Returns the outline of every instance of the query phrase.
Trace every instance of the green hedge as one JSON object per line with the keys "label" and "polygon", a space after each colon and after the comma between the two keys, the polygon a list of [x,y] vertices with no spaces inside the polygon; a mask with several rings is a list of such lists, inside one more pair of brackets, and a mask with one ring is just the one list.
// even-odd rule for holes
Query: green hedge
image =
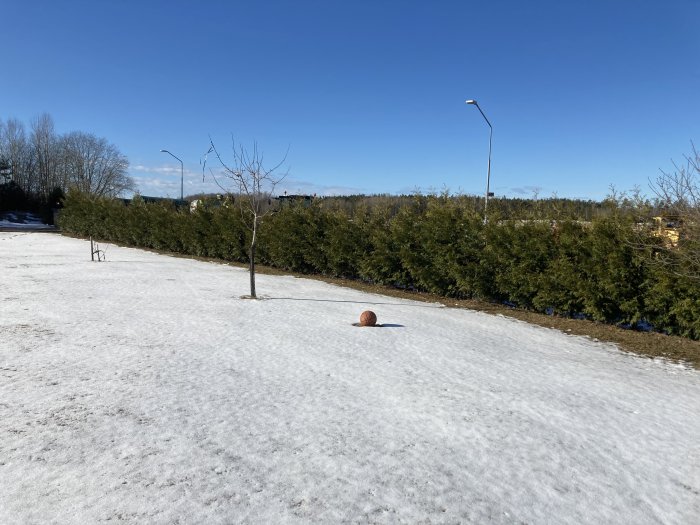
{"label": "green hedge", "polygon": [[[476,298],[507,303],[518,307],[569,316],[581,316],[609,323],[636,324],[645,320],[659,330],[696,339],[700,338],[700,280],[681,276],[681,260],[668,255],[661,265],[653,247],[657,240],[650,234],[641,244],[631,217],[615,212],[589,222],[492,219],[485,225],[472,199],[441,196],[418,196],[398,199],[380,198],[348,207],[331,199],[319,199],[310,206],[286,206],[266,216],[260,226],[257,262],[290,271],[345,277],[460,298]],[[59,224],[64,232],[136,246],[247,263],[248,232],[236,207],[199,208],[195,213],[175,208],[171,202],[145,203],[137,197],[128,205],[119,200],[96,199],[77,193],[68,194]]]}

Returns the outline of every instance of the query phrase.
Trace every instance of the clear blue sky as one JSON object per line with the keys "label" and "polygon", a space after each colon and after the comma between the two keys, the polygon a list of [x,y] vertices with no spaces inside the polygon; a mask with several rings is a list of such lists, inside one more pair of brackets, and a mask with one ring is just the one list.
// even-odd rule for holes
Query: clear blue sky
{"label": "clear blue sky", "polygon": [[541,195],[603,199],[611,184],[622,190],[641,185],[690,151],[690,140],[700,143],[700,0],[604,0],[383,1],[379,0],[201,1],[63,1],[0,0],[1,45],[0,117],[29,121],[43,111],[53,115],[58,133],[81,129],[109,139],[130,159],[130,170],[145,195],[179,196],[179,163],[159,150],[167,148],[185,161],[185,194],[215,190],[209,175],[203,184],[200,163],[211,136],[222,151],[228,151],[231,137],[248,146],[255,140],[271,164],[281,159],[288,149],[286,190],[325,194],[356,193],[408,193],[417,188],[484,193],[489,130],[477,109],[463,101],[476,98],[494,127],[491,188],[497,195],[530,196],[536,187]]}

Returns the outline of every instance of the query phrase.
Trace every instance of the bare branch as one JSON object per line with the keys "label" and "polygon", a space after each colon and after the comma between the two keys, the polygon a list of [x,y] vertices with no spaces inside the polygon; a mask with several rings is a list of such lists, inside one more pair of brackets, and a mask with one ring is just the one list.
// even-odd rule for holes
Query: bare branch
{"label": "bare branch", "polygon": [[212,170],[212,176],[219,187],[229,195],[236,195],[234,202],[238,203],[242,218],[251,235],[249,256],[250,260],[251,290],[250,297],[256,297],[255,288],[255,255],[258,225],[263,217],[272,211],[270,200],[277,186],[286,177],[287,173],[279,175],[275,172],[285,163],[287,156],[286,152],[282,161],[269,170],[264,167],[264,157],[258,148],[257,142],[253,142],[252,151],[236,143],[232,135],[231,140],[232,161],[226,163],[210,136],[210,147],[206,155],[213,152],[224,170],[223,175],[230,180],[228,187],[218,181]]}
{"label": "bare branch", "polygon": [[692,154],[684,156],[684,166],[672,161],[674,171],[670,172],[661,170],[655,181],[650,181],[650,187],[656,197],[654,204],[656,217],[655,235],[661,242],[653,248],[656,255],[652,263],[662,265],[669,274],[700,281],[700,154],[691,141]]}

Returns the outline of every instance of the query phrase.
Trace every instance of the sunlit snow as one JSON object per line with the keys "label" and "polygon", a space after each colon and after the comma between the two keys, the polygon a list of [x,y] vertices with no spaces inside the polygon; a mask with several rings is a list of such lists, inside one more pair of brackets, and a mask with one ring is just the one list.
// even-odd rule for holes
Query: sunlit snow
{"label": "sunlit snow", "polygon": [[[368,294],[300,278],[258,275],[259,301],[241,299],[248,291],[246,270],[104,244],[106,262],[90,262],[90,243],[53,234],[0,232],[0,523],[272,523],[655,523],[694,524],[700,515],[700,372],[623,353],[611,346],[494,315]],[[359,328],[352,325],[366,308],[375,311],[383,328]]]}

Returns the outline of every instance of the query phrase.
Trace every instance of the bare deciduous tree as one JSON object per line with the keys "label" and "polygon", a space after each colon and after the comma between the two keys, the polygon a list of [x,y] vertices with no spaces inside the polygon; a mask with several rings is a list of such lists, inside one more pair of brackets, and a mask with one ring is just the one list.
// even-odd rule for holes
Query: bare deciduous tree
{"label": "bare deciduous tree", "polygon": [[74,132],[64,135],[57,135],[54,130],[53,118],[45,113],[32,120],[29,135],[25,131],[24,125],[16,119],[9,119],[4,123],[0,122],[0,157],[9,172],[9,176],[27,195],[47,199],[56,187],[65,192],[72,186],[81,191],[100,196],[117,196],[127,190],[132,190],[136,187],[133,180],[127,173],[128,159],[113,145],[103,138],[84,132]]}
{"label": "bare deciduous tree", "polygon": [[64,180],[59,175],[57,168],[58,153],[57,146],[57,138],[54,129],[54,123],[52,117],[46,112],[33,119],[31,125],[30,144],[34,162],[34,174],[33,181],[36,186],[32,187],[29,191],[44,197],[48,196],[54,187],[65,187]]}
{"label": "bare deciduous tree", "polygon": [[673,163],[674,171],[667,172],[663,170],[656,180],[649,183],[656,197],[657,206],[668,220],[674,221],[679,235],[675,246],[665,248],[677,263],[675,271],[694,280],[700,280],[700,153],[692,143],[692,154],[684,156],[684,164]]}
{"label": "bare deciduous tree", "polygon": [[65,174],[67,186],[76,188],[83,192],[99,196],[115,197],[127,190],[135,190],[134,180],[127,174],[128,160],[114,145],[108,143],[106,139],[96,137],[95,135],[78,131],[67,134],[61,137],[59,143],[61,171]]}
{"label": "bare deciduous tree", "polygon": [[249,249],[250,293],[250,298],[257,298],[255,282],[255,260],[258,235],[258,228],[263,217],[272,210],[271,198],[277,185],[285,178],[286,173],[279,174],[278,171],[286,160],[286,155],[280,162],[270,169],[264,167],[264,159],[262,154],[258,151],[257,144],[253,145],[252,152],[241,146],[232,143],[233,158],[230,163],[225,162],[213,142],[211,140],[209,152],[214,152],[223,169],[222,176],[228,180],[228,184],[223,184],[212,171],[212,176],[219,187],[231,197],[240,210],[243,220],[251,235]]}
{"label": "bare deciduous tree", "polygon": [[11,118],[6,121],[0,128],[0,154],[8,164],[10,179],[26,191],[30,186],[30,179],[32,171],[32,155],[27,140],[24,126],[22,122]]}

